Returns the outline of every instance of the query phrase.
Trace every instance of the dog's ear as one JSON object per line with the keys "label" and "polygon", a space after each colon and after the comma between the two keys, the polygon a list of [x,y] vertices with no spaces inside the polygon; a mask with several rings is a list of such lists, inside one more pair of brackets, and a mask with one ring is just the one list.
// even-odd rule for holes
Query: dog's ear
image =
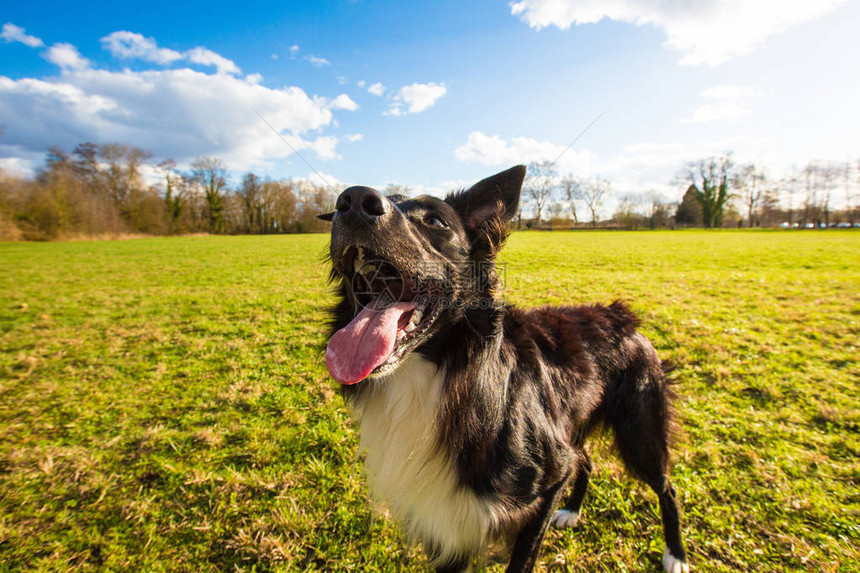
{"label": "dog's ear", "polygon": [[522,185],[526,174],[525,166],[519,165],[482,180],[467,190],[450,194],[445,200],[460,216],[469,239],[473,243],[487,241],[486,247],[493,251],[500,245],[507,233],[507,225],[517,213]]}
{"label": "dog's ear", "polygon": [[335,212],[329,212],[331,213],[326,213],[317,215],[317,218],[322,220],[325,221],[331,222],[333,219]]}

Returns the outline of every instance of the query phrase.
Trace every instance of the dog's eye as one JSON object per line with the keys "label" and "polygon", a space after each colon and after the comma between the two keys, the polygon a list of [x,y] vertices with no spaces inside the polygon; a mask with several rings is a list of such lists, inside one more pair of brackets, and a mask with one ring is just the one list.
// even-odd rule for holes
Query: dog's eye
{"label": "dog's eye", "polygon": [[447,227],[446,223],[439,217],[435,215],[427,215],[424,219],[424,223],[430,227],[439,228],[443,229]]}

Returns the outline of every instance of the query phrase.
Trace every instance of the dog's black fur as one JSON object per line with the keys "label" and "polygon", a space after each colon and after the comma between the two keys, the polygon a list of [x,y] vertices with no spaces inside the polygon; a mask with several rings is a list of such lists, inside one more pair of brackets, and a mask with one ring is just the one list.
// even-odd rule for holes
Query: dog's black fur
{"label": "dog's black fur", "polygon": [[[459,485],[490,506],[495,517],[486,539],[507,539],[513,544],[508,571],[530,571],[535,564],[543,537],[565,490],[573,486],[563,508],[579,513],[592,465],[584,448],[585,438],[601,425],[611,430],[624,465],[657,493],[668,552],[673,558],[666,570],[686,571],[676,495],[668,479],[669,452],[668,445],[673,426],[672,392],[653,346],[635,330],[640,322],[624,304],[548,307],[526,310],[503,304],[494,260],[506,237],[510,221],[517,211],[525,168],[519,165],[441,200],[430,196],[386,198],[371,188],[351,187],[339,197],[335,212],[321,217],[333,221],[331,244],[332,276],[340,299],[332,313],[332,335],[351,322],[364,302],[356,291],[355,246],[359,246],[403,274],[397,295],[404,299],[418,292],[432,299],[414,336],[405,337],[392,356],[393,363],[380,366],[363,382],[342,386],[347,403],[358,406],[375,399],[374,384],[397,384],[397,366],[415,353],[445,372],[435,421],[437,450],[453,466]],[[467,570],[477,551],[446,552],[435,538],[420,539],[439,572]]]}

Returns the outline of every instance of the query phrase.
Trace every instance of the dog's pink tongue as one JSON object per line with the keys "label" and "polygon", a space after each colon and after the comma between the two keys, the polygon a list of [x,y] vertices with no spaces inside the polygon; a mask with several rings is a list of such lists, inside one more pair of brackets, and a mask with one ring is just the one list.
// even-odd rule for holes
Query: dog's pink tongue
{"label": "dog's pink tongue", "polygon": [[336,332],[328,342],[326,356],[326,364],[329,372],[333,378],[342,384],[353,384],[362,380],[370,374],[372,370],[386,361],[393,351],[397,336],[398,324],[402,316],[415,308],[415,304],[410,302],[406,303],[384,304],[375,302],[362,310],[347,326]]}

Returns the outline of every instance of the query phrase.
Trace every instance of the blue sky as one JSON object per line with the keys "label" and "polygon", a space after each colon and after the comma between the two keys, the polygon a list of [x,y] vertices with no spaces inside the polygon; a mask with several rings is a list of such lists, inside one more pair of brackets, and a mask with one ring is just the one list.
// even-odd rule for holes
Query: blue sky
{"label": "blue sky", "polygon": [[185,166],[197,156],[219,156],[239,175],[248,170],[272,177],[310,177],[312,172],[255,114],[261,114],[335,185],[399,183],[437,194],[521,162],[555,158],[585,126],[606,109],[600,121],[558,162],[562,172],[608,177],[620,194],[656,189],[672,200],[681,192],[672,185],[672,176],[686,160],[732,149],[738,160],[768,164],[774,172],[812,160],[860,159],[860,81],[855,54],[860,53],[858,1],[665,0],[472,2],[370,2],[356,1],[249,3],[150,2],[142,5],[37,2],[6,4],[0,12],[0,127],[0,168],[25,172],[38,168],[49,145],[72,149],[76,143],[122,141],[151,151],[157,161],[170,156]]}

